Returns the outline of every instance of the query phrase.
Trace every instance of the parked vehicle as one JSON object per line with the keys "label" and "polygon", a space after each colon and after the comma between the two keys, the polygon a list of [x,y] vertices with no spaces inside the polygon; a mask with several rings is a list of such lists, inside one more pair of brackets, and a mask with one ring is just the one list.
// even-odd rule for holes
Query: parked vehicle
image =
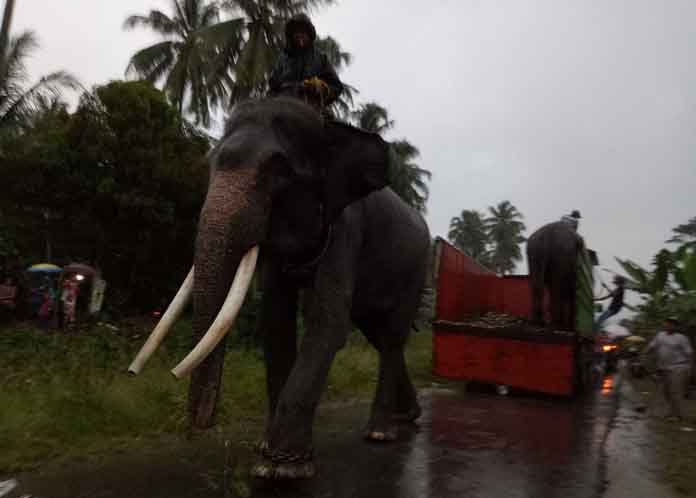
{"label": "parked vehicle", "polygon": [[53,298],[56,296],[58,288],[58,282],[62,273],[62,267],[49,263],[38,263],[28,267],[25,272],[25,278],[27,289],[25,296],[27,309],[30,317],[33,318],[39,315],[39,313],[47,298],[47,292]]}
{"label": "parked vehicle", "polygon": [[531,296],[528,276],[498,276],[444,240],[438,239],[436,249],[435,275],[437,292],[436,315],[433,325],[433,369],[435,375],[453,379],[464,379],[561,396],[574,396],[591,386],[595,382],[592,288],[592,261],[587,251],[583,251],[578,257],[577,288],[575,302],[575,330],[555,330],[530,323]]}
{"label": "parked vehicle", "polygon": [[102,308],[106,282],[102,279],[98,270],[88,265],[77,263],[71,263],[64,267],[60,282],[61,291],[60,295],[61,303],[59,318],[59,322],[62,326],[66,321],[71,322],[82,317],[98,313]]}

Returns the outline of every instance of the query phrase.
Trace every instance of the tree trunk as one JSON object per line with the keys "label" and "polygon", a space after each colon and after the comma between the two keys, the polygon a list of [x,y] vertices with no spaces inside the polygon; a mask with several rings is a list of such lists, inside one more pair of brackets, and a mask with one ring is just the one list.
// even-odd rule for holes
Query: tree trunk
{"label": "tree trunk", "polygon": [[7,50],[10,37],[10,28],[14,10],[15,0],[6,0],[2,23],[2,27],[0,29],[0,87],[4,87],[5,70]]}

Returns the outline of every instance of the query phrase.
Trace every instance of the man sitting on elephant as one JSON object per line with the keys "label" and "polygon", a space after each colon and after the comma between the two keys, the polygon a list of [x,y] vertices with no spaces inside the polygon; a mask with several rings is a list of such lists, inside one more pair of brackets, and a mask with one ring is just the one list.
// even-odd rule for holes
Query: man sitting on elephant
{"label": "man sitting on elephant", "polygon": [[286,47],[276,63],[269,80],[269,96],[285,95],[300,98],[322,112],[326,112],[328,107],[339,97],[343,90],[343,86],[327,56],[315,47],[316,33],[315,27],[306,15],[300,14],[290,19],[286,25]]}

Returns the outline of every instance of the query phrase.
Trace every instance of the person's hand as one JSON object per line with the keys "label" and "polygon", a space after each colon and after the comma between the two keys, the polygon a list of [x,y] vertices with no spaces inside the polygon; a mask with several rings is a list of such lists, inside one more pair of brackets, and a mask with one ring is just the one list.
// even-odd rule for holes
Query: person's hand
{"label": "person's hand", "polygon": [[308,79],[305,79],[303,83],[305,88],[313,92],[317,95],[323,97],[328,96],[329,92],[329,86],[324,81],[316,76]]}

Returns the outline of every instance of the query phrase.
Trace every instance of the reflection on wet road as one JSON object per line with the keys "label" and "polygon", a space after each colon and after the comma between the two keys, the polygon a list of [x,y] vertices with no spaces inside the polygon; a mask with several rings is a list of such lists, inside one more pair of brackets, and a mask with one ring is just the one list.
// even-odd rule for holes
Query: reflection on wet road
{"label": "reflection on wet road", "polygon": [[[399,443],[382,445],[364,443],[359,437],[370,407],[363,403],[325,413],[320,417],[316,434],[319,476],[313,480],[296,483],[260,483],[247,480],[247,462],[230,470],[232,487],[226,491],[222,489],[224,452],[222,446],[181,449],[173,455],[141,455],[121,458],[95,465],[19,477],[20,487],[0,493],[13,498],[28,494],[45,498],[157,497],[180,498],[205,496],[302,497],[348,497],[413,498],[435,497],[564,498],[600,496],[604,490],[606,467],[604,448],[612,421],[617,413],[616,381],[609,378],[590,399],[572,402],[562,400],[456,392],[448,390],[432,390],[422,394],[424,414],[417,426],[403,429]],[[241,448],[233,461],[246,462],[250,459],[248,450]]]}

